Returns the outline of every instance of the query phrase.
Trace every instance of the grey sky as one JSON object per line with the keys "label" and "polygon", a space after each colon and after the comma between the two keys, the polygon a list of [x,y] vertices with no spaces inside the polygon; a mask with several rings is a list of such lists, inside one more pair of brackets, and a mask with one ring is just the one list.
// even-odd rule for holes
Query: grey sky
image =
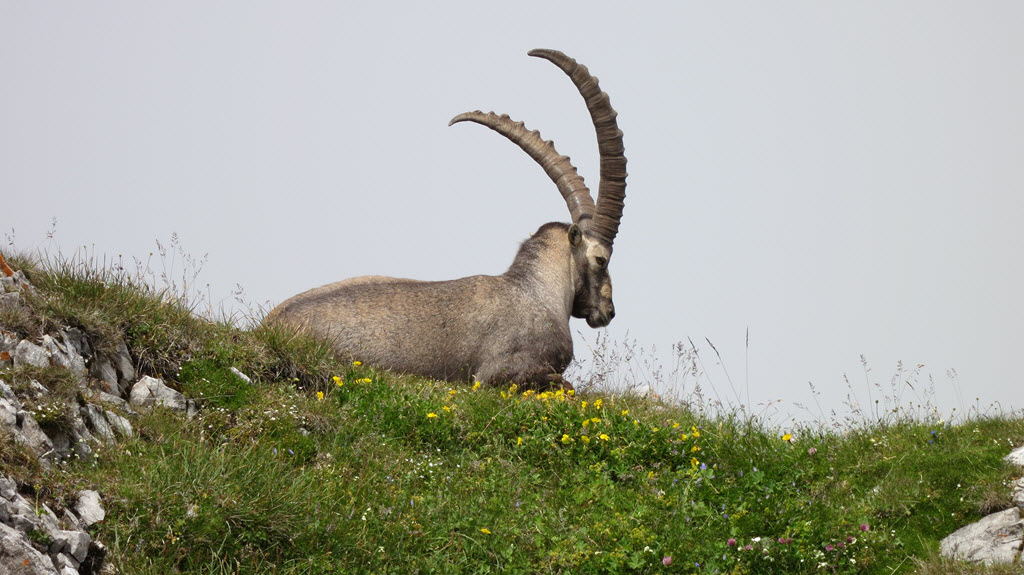
{"label": "grey sky", "polygon": [[[807,383],[814,382],[825,408],[841,408],[845,374],[862,390],[861,353],[869,359],[873,380],[886,383],[900,360],[934,376],[944,409],[980,402],[1024,408],[1020,392],[1024,275],[1021,268],[1024,167],[1024,5],[1016,2],[700,3],[532,2],[498,3],[1,2],[0,7],[0,226],[25,250],[44,243],[52,217],[58,219],[56,238],[65,254],[84,244],[101,254],[143,257],[176,232],[189,252],[210,257],[202,276],[216,302],[240,284],[253,301],[275,303],[313,286],[368,273],[437,280],[505,270],[519,242],[545,222],[569,218],[563,202],[540,168],[507,141],[478,125],[445,125],[456,113],[479,108],[509,114],[555,142],[596,188],[596,145],[586,109],[569,81],[549,63],[525,56],[534,47],[557,48],[582,61],[600,78],[620,116],[630,171],[625,213],[611,264],[617,314],[609,336],[663,349],[685,338],[714,341],[739,387],[747,372],[751,401],[810,402]],[[960,400],[945,373],[951,367],[959,373]],[[576,319],[573,327],[591,341],[595,332]]]}

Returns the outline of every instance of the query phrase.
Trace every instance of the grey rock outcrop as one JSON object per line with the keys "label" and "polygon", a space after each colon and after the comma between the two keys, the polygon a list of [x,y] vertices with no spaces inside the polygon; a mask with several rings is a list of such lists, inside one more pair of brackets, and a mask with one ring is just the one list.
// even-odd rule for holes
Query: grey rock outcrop
{"label": "grey rock outcrop", "polygon": [[[987,516],[977,522],[964,526],[942,540],[940,544],[940,551],[943,556],[987,565],[1000,564],[1012,564],[1020,561],[1022,549],[1024,545],[1024,477],[1014,481],[1012,498],[1016,506]],[[1008,463],[1024,469],[1024,446],[1012,452],[1003,459]]]}
{"label": "grey rock outcrop", "polygon": [[[8,477],[0,475],[0,573],[51,574],[65,574],[98,573],[102,566],[106,552],[105,547],[96,543],[84,529],[83,521],[76,521],[73,514],[66,512],[64,521],[59,520],[54,512],[44,504],[34,504],[18,493],[16,481]],[[105,514],[98,496],[81,491],[79,501],[93,518]]]}
{"label": "grey rock outcrop", "polygon": [[143,376],[132,388],[129,399],[129,403],[134,406],[144,408],[150,408],[158,406],[184,412],[190,416],[198,412],[194,402],[185,398],[183,394],[165,385],[162,380],[148,376]]}
{"label": "grey rock outcrop", "polygon": [[1013,508],[989,515],[979,521],[961,528],[943,540],[940,545],[941,553],[946,556],[973,562],[979,562],[989,565],[993,564],[1012,563],[1018,558],[1024,538],[1024,522],[1022,522],[1020,508]]}

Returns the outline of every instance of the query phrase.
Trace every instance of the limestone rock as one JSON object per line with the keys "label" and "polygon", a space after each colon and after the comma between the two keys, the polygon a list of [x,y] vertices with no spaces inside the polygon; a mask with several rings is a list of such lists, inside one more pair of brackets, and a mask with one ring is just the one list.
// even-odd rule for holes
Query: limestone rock
{"label": "limestone rock", "polygon": [[20,405],[17,406],[13,404],[6,398],[0,397],[0,427],[16,427],[17,423],[17,415]]}
{"label": "limestone rock", "polygon": [[1024,523],[1021,519],[1021,510],[1015,507],[988,516],[975,523],[965,526],[943,539],[940,545],[941,555],[975,563],[981,562],[987,565],[998,564],[1011,564],[1019,557],[1024,537]]}
{"label": "limestone rock", "polygon": [[51,559],[34,548],[27,537],[21,532],[0,522],[0,567],[4,568],[4,572],[13,575],[55,575],[59,573],[54,567]]}
{"label": "limestone rock", "polygon": [[192,416],[196,410],[193,402],[185,398],[183,394],[165,385],[162,380],[148,376],[144,376],[132,388],[129,399],[131,405],[148,408],[155,406],[160,406],[179,411],[183,411]]}
{"label": "limestone rock", "polygon": [[1024,478],[1019,478],[1014,484],[1012,495],[1013,502],[1024,512]]}
{"label": "limestone rock", "polygon": [[234,367],[230,367],[229,370],[246,383],[250,385],[253,383],[250,377],[241,371]]}
{"label": "limestone rock", "polygon": [[1024,469],[1024,446],[1021,446],[1013,451],[1003,459],[1008,463],[1019,467]]}
{"label": "limestone rock", "polygon": [[80,408],[80,412],[83,418],[94,433],[96,437],[98,437],[103,441],[109,443],[115,439],[115,434],[106,418],[104,414],[104,410],[98,406],[92,404],[88,404]]}
{"label": "limestone rock", "polygon": [[62,366],[76,374],[81,375],[86,374],[85,360],[77,351],[68,339],[67,334],[61,334],[63,337],[61,342],[49,335],[44,335],[41,340],[41,347],[45,350],[49,357],[49,363],[52,365]]}
{"label": "limestone rock", "polygon": [[74,508],[81,522],[87,527],[105,519],[105,511],[101,503],[99,493],[93,490],[85,490],[78,492],[78,498],[74,506]]}
{"label": "limestone rock", "polygon": [[111,411],[107,410],[104,415],[112,430],[118,435],[125,438],[129,438],[133,436],[133,431],[130,422],[125,418]]}
{"label": "limestone rock", "polygon": [[44,454],[53,449],[53,442],[42,430],[32,415],[26,411],[22,410],[17,413],[18,425],[28,447],[38,454]]}
{"label": "limestone rock", "polygon": [[48,352],[43,348],[25,340],[20,341],[11,354],[15,368],[24,365],[30,365],[42,368],[50,365]]}

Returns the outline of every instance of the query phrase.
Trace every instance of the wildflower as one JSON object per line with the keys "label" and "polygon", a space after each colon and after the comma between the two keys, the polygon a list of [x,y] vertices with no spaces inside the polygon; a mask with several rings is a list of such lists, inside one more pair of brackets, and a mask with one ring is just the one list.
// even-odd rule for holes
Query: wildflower
{"label": "wildflower", "polygon": [[323,401],[325,396],[324,393],[325,392],[319,391],[317,393],[316,391],[316,396],[317,400],[322,401]]}
{"label": "wildflower", "polygon": [[600,410],[602,406],[603,402],[603,399],[599,398],[594,403],[594,408]]}
{"label": "wildflower", "polygon": [[562,443],[567,445],[573,442],[573,439],[567,434],[563,434],[561,441]]}
{"label": "wildflower", "polygon": [[582,422],[582,426],[585,428],[589,426],[590,422],[590,420],[588,419],[584,419]]}
{"label": "wildflower", "polygon": [[512,383],[509,388],[509,393],[512,394],[516,393],[518,389],[518,385],[514,383]]}
{"label": "wildflower", "polygon": [[477,381],[475,381],[474,386],[473,384],[472,390],[475,391],[479,390],[481,386],[481,382]]}
{"label": "wildflower", "polygon": [[588,404],[588,402],[586,401],[582,401],[581,404],[581,410],[586,408]]}
{"label": "wildflower", "polygon": [[814,447],[812,447],[808,449],[808,455],[812,456],[816,454],[817,453],[817,449]]}
{"label": "wildflower", "polygon": [[628,409],[624,409],[620,414],[620,416],[624,416],[628,415]]}
{"label": "wildflower", "polygon": [[492,532],[488,529],[486,528],[482,528],[481,527],[480,532],[486,535],[490,535],[491,533]]}
{"label": "wildflower", "polygon": [[521,436],[519,437],[517,437],[516,445],[519,446],[520,446],[523,444],[523,440]]}
{"label": "wildflower", "polygon": [[566,396],[567,395],[571,397],[574,396],[575,392],[573,389],[571,389],[566,392]]}
{"label": "wildflower", "polygon": [[455,389],[450,389],[449,392],[449,396],[455,396],[456,394],[457,393]]}
{"label": "wildflower", "polygon": [[606,434],[603,434],[603,433],[599,435],[599,439],[603,441],[607,441],[611,438]]}
{"label": "wildflower", "polygon": [[637,427],[639,425],[639,421],[636,419],[634,419],[634,426]]}
{"label": "wildflower", "polygon": [[590,441],[590,437],[585,435],[584,435],[580,438],[583,443],[588,444]]}
{"label": "wildflower", "polygon": [[700,462],[696,457],[692,457],[694,458],[691,458],[691,465],[693,468],[697,468],[700,464]]}
{"label": "wildflower", "polygon": [[860,529],[862,532],[866,532],[869,531],[870,528],[868,524],[866,523],[864,523],[860,525]]}
{"label": "wildflower", "polygon": [[834,550],[834,545],[830,544],[828,544],[825,546],[825,550],[830,552]]}
{"label": "wildflower", "polygon": [[595,423],[600,423],[601,419],[596,417],[590,419],[591,422],[597,424]]}
{"label": "wildflower", "polygon": [[450,412],[451,410],[451,408],[449,406],[446,405],[442,407],[445,412]]}
{"label": "wildflower", "polygon": [[782,440],[785,442],[789,442],[791,441],[793,436],[791,434],[787,433],[782,436]]}
{"label": "wildflower", "polygon": [[342,387],[343,383],[344,383],[342,379],[338,376],[335,376],[332,378],[338,387]]}
{"label": "wildflower", "polygon": [[672,561],[672,560],[671,556],[665,556],[662,561],[663,565],[667,567],[667,566],[671,565]]}
{"label": "wildflower", "polygon": [[360,381],[363,383],[372,383],[372,379],[367,377],[368,378],[364,378]]}
{"label": "wildflower", "polygon": [[737,542],[735,538],[729,538],[727,542],[727,546],[730,547],[736,546]]}
{"label": "wildflower", "polygon": [[691,431],[694,438],[700,437],[700,433],[698,429],[694,426],[691,426]]}
{"label": "wildflower", "polygon": [[427,414],[427,418],[434,418],[438,417],[436,413],[432,412],[431,412]]}
{"label": "wildflower", "polygon": [[362,365],[362,363],[361,362],[357,360],[352,362],[352,365],[357,367]]}
{"label": "wildflower", "polygon": [[856,540],[855,538],[851,536],[847,536],[846,538],[846,542],[849,544],[853,544]]}

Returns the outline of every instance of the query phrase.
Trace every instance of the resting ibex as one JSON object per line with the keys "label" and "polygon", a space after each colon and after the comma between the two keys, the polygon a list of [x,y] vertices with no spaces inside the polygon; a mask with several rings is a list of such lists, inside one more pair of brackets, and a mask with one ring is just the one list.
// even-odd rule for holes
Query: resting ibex
{"label": "resting ibex", "polygon": [[597,133],[600,155],[600,184],[596,205],[576,168],[547,141],[505,115],[475,111],[455,116],[448,125],[468,120],[489,127],[511,140],[541,165],[563,196],[571,215],[572,224],[547,223],[522,244],[510,268],[500,276],[479,275],[454,280],[430,282],[375,276],[354,278],[307,291],[289,299],[272,310],[266,320],[308,330],[327,339],[340,354],[388,369],[444,380],[473,380],[544,386],[563,384],[560,376],[574,356],[568,317],[584,318],[591,327],[605,327],[615,315],[608,265],[623,209],[626,175],[622,135],[608,97],[585,67],[559,51],[534,49],[528,54],[551,61],[569,76],[585,100]]}

